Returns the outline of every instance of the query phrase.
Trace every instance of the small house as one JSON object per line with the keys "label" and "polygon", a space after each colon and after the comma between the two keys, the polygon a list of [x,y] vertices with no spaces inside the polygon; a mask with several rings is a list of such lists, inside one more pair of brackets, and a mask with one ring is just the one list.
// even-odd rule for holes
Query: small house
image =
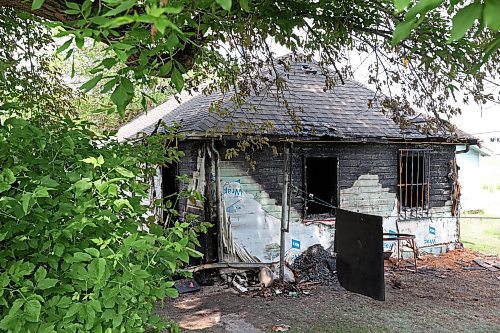
{"label": "small house", "polygon": [[[325,248],[332,247],[335,235],[335,211],[337,207],[351,211],[382,216],[384,232],[415,234],[418,248],[428,252],[443,252],[459,243],[459,226],[456,214],[459,201],[455,152],[457,144],[467,145],[477,143],[474,138],[422,133],[415,124],[419,118],[404,128],[392,120],[389,113],[384,113],[381,101],[375,92],[352,80],[338,81],[333,89],[325,89],[325,76],[317,64],[292,60],[286,67],[277,62],[277,71],[286,85],[286,90],[277,93],[275,85],[263,86],[259,93],[251,93],[244,103],[235,103],[230,93],[182,95],[180,104],[173,99],[122,127],[118,133],[119,139],[134,138],[140,133],[153,134],[162,130],[158,123],[180,124],[184,139],[177,145],[186,153],[178,165],[162,170],[162,187],[163,196],[184,187],[197,190],[205,195],[205,202],[182,201],[178,207],[181,213],[192,212],[200,215],[202,220],[214,222],[214,229],[203,238],[203,250],[206,261],[230,260],[271,262],[279,258],[281,217],[287,214],[286,257],[292,258],[310,246],[319,243]],[[189,185],[176,181],[174,176],[186,173],[191,179]],[[283,160],[285,148],[289,151],[287,169]],[[285,183],[288,183],[286,202],[282,201]]]}

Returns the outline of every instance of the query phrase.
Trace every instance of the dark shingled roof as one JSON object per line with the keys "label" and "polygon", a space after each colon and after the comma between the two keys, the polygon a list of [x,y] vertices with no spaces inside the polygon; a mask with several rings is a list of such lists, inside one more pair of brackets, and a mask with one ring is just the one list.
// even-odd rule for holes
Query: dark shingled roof
{"label": "dark shingled roof", "polygon": [[[227,130],[239,131],[289,137],[301,137],[305,138],[322,137],[344,140],[354,139],[381,140],[419,140],[432,139],[444,142],[450,136],[442,135],[426,136],[412,126],[403,129],[382,112],[381,101],[385,96],[376,96],[375,92],[353,80],[344,80],[344,84],[338,82],[332,90],[324,90],[325,78],[317,64],[296,61],[291,63],[290,72],[285,72],[283,68],[280,73],[286,81],[287,87],[282,97],[289,105],[288,110],[283,102],[278,100],[275,87],[264,89],[257,95],[251,94],[240,108],[235,108],[231,100],[232,94],[223,95],[219,92],[209,95],[200,94],[176,106],[166,108],[160,115],[163,122],[168,125],[175,123],[183,124],[181,131],[188,137],[194,137],[229,134]],[[132,137],[140,132],[151,133],[157,126],[158,120],[145,125],[139,117],[127,126],[133,125],[132,133],[129,126],[126,137]],[[228,113],[209,112],[210,104],[221,100],[221,109]],[[295,121],[289,113],[295,113]],[[273,124],[271,128],[266,124]]]}

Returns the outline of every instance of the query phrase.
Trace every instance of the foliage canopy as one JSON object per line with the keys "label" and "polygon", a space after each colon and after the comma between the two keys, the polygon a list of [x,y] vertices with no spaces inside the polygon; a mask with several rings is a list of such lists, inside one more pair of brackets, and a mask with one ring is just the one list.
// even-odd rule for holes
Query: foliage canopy
{"label": "foliage canopy", "polygon": [[77,0],[66,2],[62,0],[36,0],[31,3],[22,1],[0,1],[0,5],[16,8],[45,19],[44,24],[57,32],[56,36],[64,39],[57,51],[70,57],[75,46],[79,48],[91,47],[85,39],[105,44],[106,57],[96,62],[91,70],[93,77],[81,87],[86,92],[99,85],[100,91],[109,95],[121,115],[135,95],[145,100],[149,98],[140,87],[156,77],[168,77],[177,91],[197,86],[208,79],[212,84],[205,89],[236,90],[239,96],[244,96],[264,83],[279,86],[280,79],[268,80],[273,67],[272,44],[282,45],[294,53],[319,58],[325,67],[333,66],[341,79],[326,81],[327,88],[341,83],[343,77],[353,75],[350,60],[352,53],[366,55],[370,64],[370,81],[380,93],[384,92],[388,98],[386,106],[401,113],[411,113],[410,104],[445,117],[461,112],[453,105],[456,100],[483,102],[499,99],[485,90],[485,85],[498,85],[499,67],[499,26],[495,17],[498,7],[498,0],[475,1],[455,0],[394,0],[361,1],[255,0],[151,0],[103,1]]}
{"label": "foliage canopy", "polygon": [[[88,129],[88,123],[74,121],[64,116],[44,117],[35,116],[29,120],[11,116],[0,127],[0,161],[2,168],[0,175],[0,291],[0,332],[142,332],[163,327],[161,321],[152,314],[157,301],[178,295],[171,282],[181,264],[189,262],[189,256],[201,256],[194,248],[198,243],[196,235],[205,225],[191,226],[195,216],[186,216],[184,223],[176,222],[175,213],[167,226],[156,223],[155,217],[147,214],[151,206],[144,203],[148,196],[148,179],[155,174],[156,166],[176,162],[183,155],[173,146],[168,147],[165,154],[165,143],[175,139],[173,131],[165,135],[149,138],[146,145],[133,146],[111,142],[102,145],[101,138]],[[161,200],[150,205],[162,204]]]}

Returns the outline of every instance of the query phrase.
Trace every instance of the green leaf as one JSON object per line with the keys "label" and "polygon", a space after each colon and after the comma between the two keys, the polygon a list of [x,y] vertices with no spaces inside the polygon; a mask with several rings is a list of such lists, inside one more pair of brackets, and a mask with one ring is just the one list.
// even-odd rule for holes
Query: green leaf
{"label": "green leaf", "polygon": [[90,302],[89,300],[89,304],[95,311],[96,312],[102,312],[102,309],[101,304],[99,300],[91,300]]}
{"label": "green leaf", "polygon": [[391,43],[394,46],[400,43],[400,42],[408,37],[412,30],[415,26],[415,19],[413,19],[406,21],[406,20],[399,23],[396,27],[394,31],[393,36]]}
{"label": "green leaf", "polygon": [[160,73],[163,77],[164,76],[170,72],[172,68],[172,61],[168,61],[168,62],[161,66],[160,69]]}
{"label": "green leaf", "polygon": [[45,323],[41,324],[37,332],[38,333],[51,333],[55,332],[54,327],[56,326],[53,324],[48,323]]}
{"label": "green leaf", "polygon": [[102,60],[102,65],[107,69],[109,69],[113,67],[117,62],[118,61],[114,58],[106,58]]}
{"label": "green leaf", "polygon": [[475,2],[459,10],[452,20],[452,27],[448,41],[449,42],[455,41],[461,39],[466,33],[473,25],[475,20],[480,18],[482,8],[480,3]]}
{"label": "green leaf", "polygon": [[183,89],[184,84],[184,80],[182,75],[177,68],[174,67],[172,71],[171,78],[171,80],[175,87],[178,93],[179,92],[180,93]]}
{"label": "green leaf", "polygon": [[70,39],[65,42],[64,44],[57,48],[56,53],[58,54],[63,52],[64,51],[72,44],[73,40],[71,37]]}
{"label": "green leaf", "polygon": [[405,22],[414,18],[419,14],[423,16],[429,11],[439,6],[443,1],[444,0],[420,0],[412,7],[411,7],[405,15]]}
{"label": "green leaf", "polygon": [[39,282],[45,278],[47,274],[47,272],[44,267],[39,267],[39,268],[35,273],[35,280],[37,283]]}
{"label": "green leaf", "polygon": [[474,71],[479,71],[481,66],[488,61],[492,54],[498,50],[500,49],[500,37],[496,37],[498,38],[494,39],[489,43],[485,47],[483,56],[480,62],[474,66]]}
{"label": "green leaf", "polygon": [[56,245],[55,243],[54,249],[54,251],[53,249],[55,255],[59,257],[62,256],[63,252],[64,252],[65,246],[63,244],[59,243],[57,243]]}
{"label": "green leaf", "polygon": [[11,185],[1,182],[0,183],[0,193],[7,191],[11,188]]}
{"label": "green leaf", "polygon": [[411,0],[394,0],[394,4],[395,6],[396,12],[400,12],[404,10],[411,4]]}
{"label": "green leaf", "polygon": [[57,304],[57,307],[62,308],[67,308],[71,305],[72,301],[70,297],[66,296],[63,296],[59,301]]}
{"label": "green leaf", "polygon": [[132,178],[135,177],[134,173],[122,167],[118,166],[115,169],[119,174],[123,176],[128,178]]}
{"label": "green leaf", "polygon": [[88,254],[83,252],[76,252],[73,256],[72,261],[74,262],[78,262],[89,261],[93,258]]}
{"label": "green leaf", "polygon": [[76,35],[75,34],[74,40],[76,45],[79,49],[83,49],[85,41],[85,40],[82,36]]}
{"label": "green leaf", "polygon": [[164,7],[163,10],[164,13],[171,14],[177,14],[181,13],[181,12],[183,8],[181,7]]}
{"label": "green leaf", "polygon": [[69,308],[64,317],[65,318],[69,318],[73,316],[77,313],[79,312],[82,307],[82,304],[80,303],[73,303]]}
{"label": "green leaf", "polygon": [[44,186],[37,186],[34,191],[32,195],[33,198],[45,198],[50,197],[48,190],[50,189]]}
{"label": "green leaf", "polygon": [[155,19],[154,23],[159,32],[163,34],[165,33],[165,30],[168,24],[169,21],[170,23],[170,20],[169,20],[164,17],[160,17],[160,18]]}
{"label": "green leaf", "polygon": [[105,17],[101,16],[97,16],[89,18],[89,21],[98,25],[102,26],[106,25],[109,21],[109,19]]}
{"label": "green leaf", "polygon": [[67,8],[75,10],[80,11],[80,8],[78,4],[73,2],[66,2],[66,4]]}
{"label": "green leaf", "polygon": [[245,12],[250,12],[249,4],[249,0],[239,0],[240,6]]}
{"label": "green leaf", "polygon": [[108,92],[113,88],[117,81],[117,79],[115,78],[110,80],[104,84],[102,89],[101,92],[103,94]]}
{"label": "green leaf", "polygon": [[224,10],[229,11],[231,10],[232,2],[232,0],[216,0],[216,1]]}
{"label": "green leaf", "polygon": [[103,277],[105,272],[106,266],[106,260],[103,258],[98,258],[97,261],[97,271],[96,278],[99,282]]}
{"label": "green leaf", "polygon": [[111,96],[111,100],[117,107],[117,109],[121,116],[123,116],[126,107],[132,98],[133,96],[132,94],[128,93],[126,88],[122,81],[116,87]]}
{"label": "green leaf", "polygon": [[177,257],[182,261],[186,263],[189,263],[189,256],[187,252],[183,251],[182,251],[178,253],[177,252]]}
{"label": "green leaf", "polygon": [[21,198],[22,208],[25,215],[29,215],[28,214],[30,210],[30,202],[32,195],[31,193],[24,193]]}
{"label": "green leaf", "polygon": [[498,0],[485,0],[484,4],[483,15],[483,23],[491,29],[494,30],[500,30],[500,1]]}
{"label": "green leaf", "polygon": [[13,172],[10,168],[5,168],[3,172],[4,177],[4,181],[8,184],[13,184],[16,180],[16,178]]}
{"label": "green leaf", "polygon": [[166,288],[165,291],[166,296],[172,298],[177,298],[179,294],[177,290],[174,288]]}
{"label": "green leaf", "polygon": [[112,28],[116,28],[126,24],[130,24],[130,23],[134,22],[134,18],[131,16],[120,16],[109,21],[108,23],[104,24],[105,27]]}
{"label": "green leaf", "polygon": [[119,2],[118,1],[119,5],[118,6],[105,13],[104,16],[113,16],[131,8],[136,2],[135,0],[127,0],[129,1]]}
{"label": "green leaf", "polygon": [[37,283],[37,287],[42,290],[48,289],[54,287],[57,283],[60,280],[51,278],[45,278],[47,279],[43,279]]}
{"label": "green leaf", "polygon": [[56,181],[50,178],[50,176],[45,176],[40,180],[40,184],[49,188],[55,188],[59,186],[59,183]]}
{"label": "green leaf", "polygon": [[115,207],[119,210],[124,206],[126,206],[133,211],[134,210],[130,203],[128,199],[125,199],[121,198],[123,199],[118,199],[114,201],[114,203]]}
{"label": "green leaf", "polygon": [[39,320],[41,309],[41,302],[36,299],[31,299],[26,302],[24,306],[24,318],[26,321],[33,322],[39,322]]}
{"label": "green leaf", "polygon": [[93,256],[94,257],[98,258],[100,255],[100,251],[95,248],[86,248],[84,251],[89,254]]}
{"label": "green leaf", "polygon": [[85,178],[78,181],[74,184],[74,186],[77,192],[78,193],[80,194],[92,188],[92,184],[90,183],[88,178]]}
{"label": "green leaf", "polygon": [[86,92],[90,91],[92,89],[102,80],[103,76],[104,75],[100,74],[91,79],[80,86],[80,89]]}
{"label": "green leaf", "polygon": [[94,325],[96,317],[95,311],[90,304],[87,304],[85,307],[85,311],[87,315],[86,318],[86,322],[85,327],[87,331],[91,330]]}
{"label": "green leaf", "polygon": [[[175,32],[171,32],[165,44],[165,45],[167,49],[170,53],[173,53],[174,48],[179,44],[179,41]],[[169,62],[170,64],[172,63],[170,62]]]}
{"label": "green leaf", "polygon": [[40,9],[45,1],[46,0],[33,0],[32,5],[32,10],[36,10]]}

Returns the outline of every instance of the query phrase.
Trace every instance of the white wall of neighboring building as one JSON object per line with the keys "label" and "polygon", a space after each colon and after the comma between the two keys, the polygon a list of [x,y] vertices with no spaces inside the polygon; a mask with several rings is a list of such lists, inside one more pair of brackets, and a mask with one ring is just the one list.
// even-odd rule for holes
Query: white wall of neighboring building
{"label": "white wall of neighboring building", "polygon": [[[457,164],[459,167],[459,180],[461,187],[461,197],[460,199],[461,211],[480,210],[485,210],[484,191],[484,187],[486,174],[486,169],[484,165],[484,159],[489,157],[490,154],[477,146],[470,146],[468,153],[458,153],[456,156]],[[466,146],[462,145],[457,147],[457,152],[464,150]]]}

